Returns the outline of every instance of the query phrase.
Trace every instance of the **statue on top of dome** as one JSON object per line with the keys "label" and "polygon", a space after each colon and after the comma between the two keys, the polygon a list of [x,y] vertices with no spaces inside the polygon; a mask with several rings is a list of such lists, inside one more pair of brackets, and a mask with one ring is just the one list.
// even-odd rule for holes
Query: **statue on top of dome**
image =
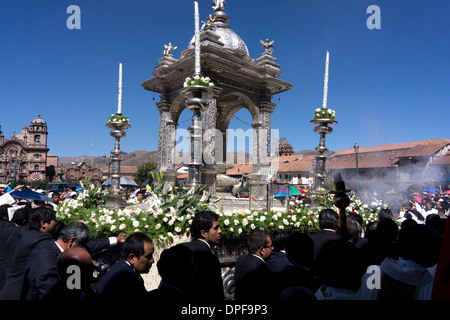
{"label": "statue on top of dome", "polygon": [[212,7],[214,10],[215,11],[223,11],[226,3],[226,0],[213,0],[213,4]]}

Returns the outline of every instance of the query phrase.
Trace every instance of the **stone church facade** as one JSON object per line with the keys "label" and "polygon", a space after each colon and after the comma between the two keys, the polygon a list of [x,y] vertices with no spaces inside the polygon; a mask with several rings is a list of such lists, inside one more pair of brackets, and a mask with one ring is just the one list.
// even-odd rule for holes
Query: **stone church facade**
{"label": "stone church facade", "polygon": [[49,149],[47,145],[47,138],[48,134],[47,127],[47,123],[38,115],[37,119],[32,120],[29,127],[25,126],[20,134],[15,134],[6,140],[0,126],[0,183],[7,183],[21,179],[28,180],[31,175],[42,175],[44,179],[46,178],[52,181],[55,176],[55,168],[49,168],[47,165],[47,157]]}

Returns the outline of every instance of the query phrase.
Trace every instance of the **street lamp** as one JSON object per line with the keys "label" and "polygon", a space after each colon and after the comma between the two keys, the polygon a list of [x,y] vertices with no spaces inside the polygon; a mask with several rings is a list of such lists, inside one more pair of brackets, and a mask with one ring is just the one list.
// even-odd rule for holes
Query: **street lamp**
{"label": "street lamp", "polygon": [[359,195],[359,175],[358,158],[359,146],[356,142],[353,148],[355,148],[354,149],[356,161],[356,168],[357,184],[357,192]]}
{"label": "street lamp", "polygon": [[10,163],[11,168],[14,168],[14,179],[13,190],[16,186],[16,163],[13,159]]}
{"label": "street lamp", "polygon": [[[110,166],[112,162],[112,160],[108,161],[110,162],[106,162],[106,163],[108,167],[108,180],[110,177]],[[101,157],[106,158],[106,155],[105,154]]]}

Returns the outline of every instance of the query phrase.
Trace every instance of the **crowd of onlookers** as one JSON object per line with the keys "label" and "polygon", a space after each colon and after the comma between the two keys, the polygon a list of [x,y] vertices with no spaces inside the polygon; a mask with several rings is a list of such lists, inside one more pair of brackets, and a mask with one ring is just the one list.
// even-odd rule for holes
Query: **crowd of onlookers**
{"label": "crowd of onlookers", "polygon": [[[296,231],[276,230],[270,233],[257,229],[247,236],[248,253],[238,257],[234,270],[234,301],[285,301],[352,300],[450,299],[449,274],[450,251],[444,248],[450,240],[446,222],[450,203],[447,195],[424,195],[410,194],[403,197],[399,211],[384,207],[378,212],[378,220],[364,225],[361,216],[353,212],[347,214],[345,229],[340,226],[339,214],[332,209],[323,209],[319,215],[320,230],[311,234]],[[221,243],[221,231],[218,214],[210,211],[196,213],[191,226],[192,241],[168,247],[162,251],[156,265],[161,281],[157,289],[147,291],[141,275],[149,272],[153,263],[154,243],[148,235],[138,232],[128,235],[123,234],[105,239],[92,239],[88,227],[82,221],[66,225],[56,219],[54,205],[72,195],[69,191],[65,196],[56,190],[51,196],[53,202],[40,205],[26,203],[10,214],[11,205],[0,205],[0,300],[61,300],[69,298],[84,301],[108,300],[117,298],[124,299],[145,300],[149,303],[200,301],[218,302],[224,300],[224,288],[221,272],[221,263],[211,249]],[[119,250],[120,255],[101,276],[95,276],[96,263],[95,256],[112,248]],[[145,197],[145,190],[137,190],[134,197]]]}

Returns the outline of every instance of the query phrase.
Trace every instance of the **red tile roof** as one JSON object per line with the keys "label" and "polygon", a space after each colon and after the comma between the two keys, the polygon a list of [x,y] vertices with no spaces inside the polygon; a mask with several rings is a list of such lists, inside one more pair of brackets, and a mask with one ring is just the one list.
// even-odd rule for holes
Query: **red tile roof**
{"label": "red tile roof", "polygon": [[[368,147],[360,147],[358,154],[358,168],[366,168],[387,167],[391,166],[391,157],[394,165],[400,158],[419,157],[430,157],[450,143],[450,139],[434,139],[432,140],[427,140],[394,144]],[[356,168],[356,157],[354,149],[345,149],[347,150],[342,150],[332,155],[327,162],[327,169],[343,169]]]}

